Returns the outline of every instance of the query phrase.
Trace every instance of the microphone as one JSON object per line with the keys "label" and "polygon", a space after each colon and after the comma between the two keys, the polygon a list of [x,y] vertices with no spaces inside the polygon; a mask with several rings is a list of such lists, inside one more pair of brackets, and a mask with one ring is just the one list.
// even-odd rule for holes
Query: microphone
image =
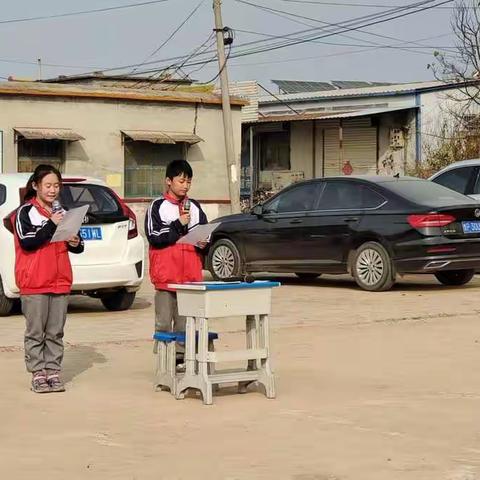
{"label": "microphone", "polygon": [[183,204],[183,212],[185,213],[189,213],[190,211],[191,204],[190,199],[186,198]]}
{"label": "microphone", "polygon": [[58,200],[54,200],[52,203],[52,213],[63,212],[64,212],[64,210],[62,206]]}

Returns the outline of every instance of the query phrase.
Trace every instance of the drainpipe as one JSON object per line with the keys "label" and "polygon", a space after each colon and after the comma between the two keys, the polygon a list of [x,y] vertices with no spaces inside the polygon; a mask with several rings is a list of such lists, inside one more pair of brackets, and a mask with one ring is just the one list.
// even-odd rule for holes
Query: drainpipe
{"label": "drainpipe", "polygon": [[4,169],[3,154],[3,131],[0,130],[0,173],[4,173]]}
{"label": "drainpipe", "polygon": [[415,145],[416,149],[416,166],[420,165],[422,158],[422,138],[421,131],[422,127],[421,108],[421,97],[419,93],[416,93],[415,96],[416,114],[415,112],[416,117],[415,122],[416,120],[416,131],[415,135],[416,139]]}
{"label": "drainpipe", "polygon": [[312,120],[312,178],[316,178],[316,120]]}
{"label": "drainpipe", "polygon": [[343,119],[340,119],[339,128],[339,137],[340,157],[340,161],[339,174],[341,174],[344,163],[343,136]]}
{"label": "drainpipe", "polygon": [[250,125],[249,132],[249,164],[250,186],[250,205],[252,208],[253,204],[253,200],[254,180],[254,146],[253,144],[254,140],[254,136],[253,131],[254,127]]}

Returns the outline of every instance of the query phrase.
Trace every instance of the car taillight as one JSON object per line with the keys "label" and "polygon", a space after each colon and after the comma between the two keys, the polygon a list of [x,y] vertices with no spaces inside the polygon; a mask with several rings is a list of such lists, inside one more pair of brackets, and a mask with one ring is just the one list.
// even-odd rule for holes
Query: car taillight
{"label": "car taillight", "polygon": [[129,217],[128,230],[128,239],[131,239],[137,237],[138,235],[137,221],[135,213],[124,203],[122,201],[122,207],[124,210],[124,214]]}
{"label": "car taillight", "polygon": [[137,221],[135,213],[131,209],[125,202],[122,198],[119,197],[117,193],[112,190],[111,191],[115,196],[120,204],[124,215],[129,218],[128,227],[128,239],[136,238],[138,235]]}
{"label": "car taillight", "polygon": [[408,221],[410,225],[414,228],[442,227],[448,225],[456,220],[454,216],[447,214],[414,214],[408,216]]}

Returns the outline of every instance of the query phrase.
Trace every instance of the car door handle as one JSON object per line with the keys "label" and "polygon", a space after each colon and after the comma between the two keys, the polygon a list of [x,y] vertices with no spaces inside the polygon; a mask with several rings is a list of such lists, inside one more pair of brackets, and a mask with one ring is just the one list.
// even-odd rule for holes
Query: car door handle
{"label": "car door handle", "polygon": [[350,223],[356,222],[360,219],[357,217],[351,217],[343,220],[345,221],[343,222]]}
{"label": "car door handle", "polygon": [[295,219],[291,221],[290,224],[299,224],[303,222],[303,220],[299,219]]}

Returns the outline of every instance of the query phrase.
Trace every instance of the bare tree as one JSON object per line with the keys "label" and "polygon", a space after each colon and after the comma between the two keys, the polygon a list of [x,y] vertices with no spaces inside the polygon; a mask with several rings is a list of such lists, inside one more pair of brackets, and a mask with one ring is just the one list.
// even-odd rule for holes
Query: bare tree
{"label": "bare tree", "polygon": [[448,97],[463,104],[463,108],[460,108],[460,114],[464,113],[473,103],[480,106],[480,0],[456,0],[451,23],[455,38],[455,53],[441,52],[435,52],[435,62],[429,65],[437,79],[449,83],[456,83],[461,94]]}

